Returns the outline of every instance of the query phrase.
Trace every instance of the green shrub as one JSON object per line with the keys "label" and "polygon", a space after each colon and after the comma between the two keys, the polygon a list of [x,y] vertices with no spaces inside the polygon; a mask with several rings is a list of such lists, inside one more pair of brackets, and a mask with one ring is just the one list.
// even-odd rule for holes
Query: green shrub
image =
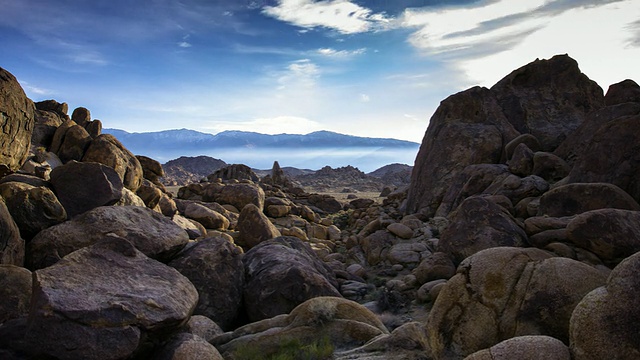
{"label": "green shrub", "polygon": [[304,344],[298,340],[291,340],[283,343],[276,353],[269,355],[265,357],[264,351],[257,346],[245,346],[238,349],[234,355],[234,359],[239,360],[316,360],[325,360],[333,358],[334,347],[328,336],[325,336],[309,344]]}

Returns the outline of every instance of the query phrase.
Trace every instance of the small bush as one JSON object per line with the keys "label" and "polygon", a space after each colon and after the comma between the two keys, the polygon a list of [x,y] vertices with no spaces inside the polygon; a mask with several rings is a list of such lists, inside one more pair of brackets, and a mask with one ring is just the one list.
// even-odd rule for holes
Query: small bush
{"label": "small bush", "polygon": [[263,350],[256,346],[245,346],[238,349],[234,355],[234,359],[239,360],[325,360],[333,358],[334,347],[327,335],[306,345],[297,340],[293,340],[283,343],[277,352],[266,357]]}

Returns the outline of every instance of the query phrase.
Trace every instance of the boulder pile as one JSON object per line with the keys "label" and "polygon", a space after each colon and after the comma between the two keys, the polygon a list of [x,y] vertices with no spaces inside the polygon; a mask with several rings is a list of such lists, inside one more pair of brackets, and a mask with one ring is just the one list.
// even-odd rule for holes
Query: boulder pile
{"label": "boulder pile", "polygon": [[[69,117],[67,104],[51,100],[33,103],[10,73],[0,67],[0,110],[6,131],[0,137],[0,359],[269,359],[284,355],[336,359],[634,359],[639,357],[640,312],[636,305],[640,290],[640,86],[630,79],[611,85],[606,93],[580,70],[576,61],[563,54],[547,60],[537,60],[516,70],[490,88],[474,87],[444,99],[430,121],[408,185],[387,191],[383,202],[355,197],[346,201],[306,190],[290,180],[276,162],[270,174],[261,178],[245,165],[222,166],[171,193],[162,182],[166,172],[158,161],[130,153],[114,136],[101,134],[102,124],[85,108],[76,108]],[[335,176],[366,179],[358,169],[323,169],[319,190]]]}

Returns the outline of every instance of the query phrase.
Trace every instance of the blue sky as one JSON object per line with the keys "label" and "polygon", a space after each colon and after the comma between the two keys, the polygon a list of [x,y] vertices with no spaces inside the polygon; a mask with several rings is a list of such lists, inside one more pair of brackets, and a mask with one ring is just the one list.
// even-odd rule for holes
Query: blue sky
{"label": "blue sky", "polygon": [[71,109],[85,105],[107,127],[139,132],[184,128],[213,133],[231,129],[269,133],[307,133],[321,129],[362,136],[398,138],[420,142],[428,125],[428,120],[443,98],[474,85],[491,86],[509,72],[533,60],[566,52],[580,63],[581,70],[606,90],[610,84],[629,78],[640,82],[640,0],[489,0],[485,1],[397,0],[223,0],[217,1],[195,0],[0,0],[0,42],[3,50],[0,66],[15,74],[32,100],[54,99],[68,103]]}

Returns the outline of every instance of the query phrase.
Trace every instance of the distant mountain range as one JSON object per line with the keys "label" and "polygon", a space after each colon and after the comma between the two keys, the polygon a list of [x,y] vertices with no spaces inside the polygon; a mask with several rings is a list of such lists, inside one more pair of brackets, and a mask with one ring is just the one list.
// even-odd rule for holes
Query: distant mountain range
{"label": "distant mountain range", "polygon": [[359,167],[364,171],[372,171],[389,163],[404,163],[412,165],[419,148],[419,143],[388,138],[372,138],[347,135],[326,131],[317,131],[305,135],[289,134],[268,135],[253,132],[235,131],[225,131],[214,135],[186,129],[139,133],[133,133],[116,129],[104,129],[102,132],[114,135],[134,154],[148,156],[161,162],[165,162],[183,156],[192,156],[205,155],[221,159],[228,163],[242,163],[257,169],[270,169],[274,161],[278,161],[283,166],[290,166],[299,168],[318,169],[327,165],[334,167],[350,165]]}

